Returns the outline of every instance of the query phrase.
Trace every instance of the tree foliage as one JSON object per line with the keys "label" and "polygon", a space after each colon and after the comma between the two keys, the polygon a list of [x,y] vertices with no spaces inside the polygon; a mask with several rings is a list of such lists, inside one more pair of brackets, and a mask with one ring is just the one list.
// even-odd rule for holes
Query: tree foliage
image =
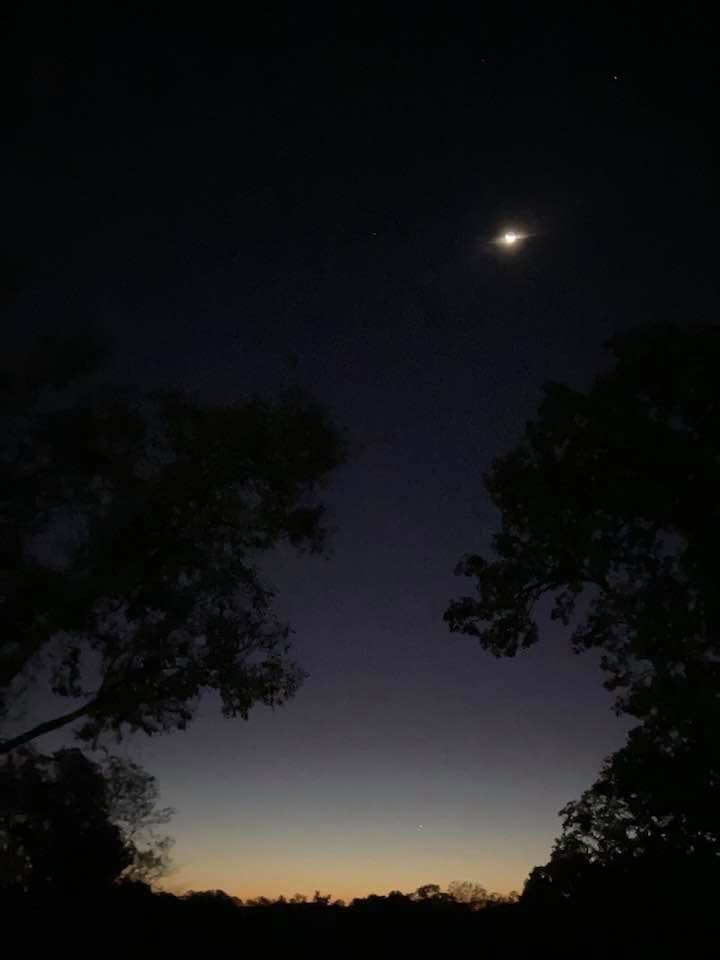
{"label": "tree foliage", "polygon": [[677,907],[679,901],[697,906],[711,898],[720,878],[720,817],[718,813],[718,776],[720,757],[713,726],[699,730],[700,740],[686,728],[700,725],[701,718],[692,716],[679,737],[659,731],[646,721],[629,733],[627,743],[606,760],[596,781],[581,797],[562,808],[563,830],[554,846],[550,862],[532,872],[523,899],[550,903],[577,898],[621,901],[623,897],[637,900],[640,895],[657,909],[662,905]]}
{"label": "tree foliage", "polygon": [[98,348],[91,342],[62,339],[33,352],[24,371],[6,373],[0,383],[0,413],[4,426],[0,451],[0,689],[6,709],[20,680],[40,662],[50,674],[53,693],[77,702],[71,711],[0,744],[2,753],[63,724],[81,720],[77,735],[90,742],[106,731],[142,730],[149,734],[186,727],[202,690],[217,691],[224,715],[246,717],[253,703],[278,704],[292,696],[303,676],[290,655],[289,630],[273,613],[273,592],[259,574],[258,558],[283,540],[301,549],[320,550],[324,543],[323,510],[316,497],[321,482],[343,459],[343,438],[322,409],[302,393],[288,393],[272,401],[253,399],[235,406],[205,407],[174,394],[128,398],[97,383]]}
{"label": "tree foliage", "polygon": [[[512,656],[538,641],[537,602],[549,596],[552,618],[569,627],[574,650],[599,649],[607,687],[617,692],[616,708],[640,720],[624,748],[609,758],[595,786],[564,809],[564,831],[553,856],[552,872],[561,887],[597,869],[656,856],[693,856],[695,864],[716,862],[720,851],[720,755],[714,734],[720,722],[720,604],[717,586],[720,569],[720,385],[720,327],[660,328],[637,331],[611,342],[615,365],[585,392],[554,384],[547,387],[537,418],[528,425],[524,444],[494,462],[484,483],[501,516],[500,528],[492,540],[492,556],[467,555],[457,571],[476,580],[477,593],[454,600],[445,615],[451,629],[477,638],[482,647],[499,656]],[[534,875],[533,889],[543,878]]]}
{"label": "tree foliage", "polygon": [[485,887],[478,883],[470,881],[453,881],[448,885],[447,892],[448,896],[455,902],[465,904],[474,909],[480,909],[484,908],[495,894],[489,894]]}
{"label": "tree foliage", "polygon": [[655,736],[650,725],[643,724],[630,732],[626,745],[606,761],[596,782],[578,801],[568,804],[561,813],[564,818],[563,835],[557,846],[558,854],[581,853],[591,861],[605,866],[622,857],[652,856],[661,851],[681,857],[690,856],[697,862],[718,857],[720,850],[720,818],[717,813],[719,756],[712,727],[703,732],[703,744],[682,735],[679,739]]}
{"label": "tree foliage", "polygon": [[170,865],[170,853],[173,843],[172,839],[160,831],[169,823],[173,813],[172,808],[159,806],[159,789],[156,779],[136,762],[107,753],[100,767],[105,780],[109,820],[121,830],[131,860],[121,875],[124,880],[146,884],[153,884],[168,872]]}
{"label": "tree foliage", "polygon": [[79,892],[110,884],[130,863],[130,855],[119,828],[110,822],[107,809],[106,784],[99,769],[78,750],[64,750],[51,757],[41,757],[30,751],[19,752],[7,759],[0,771],[2,787],[2,818],[0,822],[0,844],[2,848],[3,886],[17,887],[26,891],[53,890]]}
{"label": "tree foliage", "polygon": [[548,386],[537,419],[528,425],[524,444],[494,462],[484,483],[501,516],[501,527],[492,540],[494,558],[466,555],[457,571],[477,580],[477,593],[453,601],[445,615],[451,629],[477,637],[483,647],[500,656],[511,656],[539,639],[534,609],[541,596],[552,596],[552,617],[567,626],[577,617],[571,640],[576,651],[600,648],[608,687],[619,691],[618,708],[642,719],[659,710],[683,713],[679,698],[686,687],[713,698],[720,674],[720,609],[715,587],[719,567],[720,397],[716,375],[720,360],[720,328],[710,327],[682,331],[669,328],[635,332],[611,343],[616,365],[586,392],[555,384]]}
{"label": "tree foliage", "polygon": [[0,767],[0,887],[19,889],[26,892],[83,893],[105,888],[118,879],[148,884],[158,879],[168,868],[170,839],[157,833],[158,827],[167,823],[172,811],[157,808],[158,791],[155,779],[136,764],[108,755],[102,762],[91,760],[78,749],[63,749],[52,755],[42,755],[27,746],[3,757]]}

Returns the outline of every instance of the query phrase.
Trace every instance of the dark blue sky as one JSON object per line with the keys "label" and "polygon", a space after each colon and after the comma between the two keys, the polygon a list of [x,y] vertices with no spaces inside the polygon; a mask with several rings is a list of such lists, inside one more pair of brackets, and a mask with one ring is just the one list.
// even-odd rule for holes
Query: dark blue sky
{"label": "dark blue sky", "polygon": [[[327,489],[335,533],[329,558],[297,560],[282,553],[267,562],[309,679],[296,700],[280,712],[256,711],[248,724],[222,722],[210,699],[190,732],[154,741],[132,739],[122,747],[160,777],[165,798],[177,808],[175,887],[223,887],[241,895],[327,888],[340,895],[468,878],[502,890],[520,886],[530,867],[546,858],[559,826],[556,810],[589,784],[602,758],[623,740],[594,662],[572,657],[558,628],[544,628],[542,645],[514,661],[497,661],[446,631],[441,616],[449,598],[466,587],[451,572],[463,551],[482,549],[497,519],[480,482],[493,457],[518,442],[549,378],[584,384],[604,365],[602,342],[614,332],[661,319],[693,320],[710,315],[718,303],[710,263],[714,201],[702,130],[702,64],[678,77],[669,54],[695,38],[663,29],[618,43],[613,25],[589,35],[576,25],[521,36],[498,27],[480,36],[461,22],[401,24],[310,24],[296,15],[289,22],[253,24],[235,33],[218,24],[77,24],[45,25],[17,78],[20,95],[10,127],[17,147],[4,179],[9,329],[24,336],[46,326],[99,325],[113,340],[117,376],[147,385],[178,384],[207,399],[231,401],[295,381],[310,387],[350,432],[353,456]],[[509,224],[533,233],[518,254],[503,257],[487,242]]]}

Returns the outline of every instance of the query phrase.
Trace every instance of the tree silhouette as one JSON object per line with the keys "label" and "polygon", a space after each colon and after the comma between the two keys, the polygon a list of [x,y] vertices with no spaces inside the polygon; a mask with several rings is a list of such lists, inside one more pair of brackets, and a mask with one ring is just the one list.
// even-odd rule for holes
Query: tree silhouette
{"label": "tree silhouette", "polygon": [[[679,903],[708,904],[719,879],[720,823],[717,807],[718,796],[717,773],[720,766],[713,726],[703,730],[701,743],[695,736],[660,736],[647,721],[629,733],[626,745],[607,759],[596,782],[576,801],[568,803],[562,811],[563,828],[548,864],[534,871],[523,895],[528,900],[549,902],[576,897],[638,901],[642,897],[660,907],[675,907]],[[692,716],[688,726],[701,724],[700,716]],[[670,875],[673,879],[672,887],[667,887]]]}
{"label": "tree silhouette", "polygon": [[130,862],[122,873],[123,880],[148,884],[152,884],[163,876],[170,868],[170,852],[173,842],[171,838],[157,831],[167,825],[173,813],[172,808],[159,808],[159,791],[156,779],[134,761],[107,754],[100,766],[106,785],[108,817],[121,830],[125,844],[130,854]]}
{"label": "tree silhouette", "polygon": [[53,757],[44,757],[26,749],[6,759],[0,771],[3,804],[0,816],[0,846],[3,855],[2,884],[29,892],[84,893],[106,887],[116,879],[131,862],[132,854],[119,827],[110,821],[106,781],[100,768],[76,749],[60,750]]}
{"label": "tree silhouette", "polygon": [[465,904],[474,909],[480,909],[486,906],[492,897],[497,895],[491,894],[480,884],[469,881],[453,881],[448,885],[447,892],[448,896],[455,902]]}
{"label": "tree silhouette", "polygon": [[421,901],[427,901],[435,898],[441,895],[441,887],[436,884],[424,884],[417,888],[417,890],[411,895],[414,900]]}
{"label": "tree silhouette", "polygon": [[623,749],[609,759],[598,782],[580,801],[565,808],[565,830],[555,852],[556,879],[588,874],[587,865],[606,865],[626,857],[649,857],[651,850],[717,859],[720,826],[720,754],[713,734],[720,722],[720,604],[717,587],[720,570],[720,383],[720,327],[664,328],[636,331],[611,343],[616,365],[585,393],[555,384],[547,387],[537,419],[528,425],[525,444],[495,461],[484,482],[501,515],[501,527],[492,540],[494,557],[466,556],[457,572],[477,579],[477,594],[453,601],[445,615],[451,629],[476,637],[484,648],[499,656],[511,656],[539,640],[534,608],[543,595],[552,598],[552,618],[572,628],[574,650],[599,649],[607,688],[617,691],[616,708],[642,721]]}
{"label": "tree silhouette", "polygon": [[6,372],[0,383],[0,413],[4,427],[0,449],[0,631],[0,707],[7,709],[19,681],[44,657],[54,694],[76,701],[71,710],[1,742],[1,754],[71,722],[82,721],[76,735],[90,742],[106,731],[142,730],[149,734],[186,727],[202,690],[217,690],[224,715],[246,717],[253,703],[279,704],[292,695],[303,677],[289,654],[289,629],[273,614],[273,593],[258,574],[257,558],[283,540],[310,551],[323,546],[322,506],[315,499],[319,484],[343,460],[343,439],[323,410],[299,391],[271,401],[252,400],[232,407],[201,407],[180,396],[148,395],[129,399],[96,382],[101,350],[91,341],[62,338],[32,352],[23,371]]}
{"label": "tree silhouette", "polygon": [[0,848],[2,864],[0,886],[35,892],[45,890],[57,893],[87,893],[107,887],[117,879],[147,884],[159,878],[167,868],[170,839],[156,834],[157,825],[166,824],[172,811],[157,809],[157,786],[154,778],[135,763],[107,755],[102,763],[90,759],[78,749],[63,749],[48,757],[26,747],[4,756],[0,769]]}
{"label": "tree silhouette", "polygon": [[494,462],[484,484],[501,513],[501,530],[493,537],[494,560],[471,554],[462,560],[457,572],[477,579],[478,594],[454,601],[445,615],[451,629],[477,637],[483,647],[498,655],[511,655],[538,640],[533,608],[543,595],[553,596],[552,618],[569,625],[581,596],[589,605],[571,639],[576,650],[601,648],[609,688],[625,691],[617,706],[637,717],[645,717],[660,703],[669,710],[676,706],[671,697],[674,677],[698,689],[717,690],[720,607],[714,587],[720,565],[717,550],[720,516],[716,493],[720,479],[720,393],[715,375],[720,358],[720,329],[713,327],[682,331],[667,329],[636,332],[611,343],[617,366],[585,393],[555,384],[548,387],[537,419],[528,425],[525,444]]}

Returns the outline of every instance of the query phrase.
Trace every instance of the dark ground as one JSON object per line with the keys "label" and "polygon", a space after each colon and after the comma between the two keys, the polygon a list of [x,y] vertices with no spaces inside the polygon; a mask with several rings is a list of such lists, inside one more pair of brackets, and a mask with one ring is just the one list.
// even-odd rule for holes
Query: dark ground
{"label": "dark ground", "polygon": [[17,958],[59,955],[118,957],[172,956],[189,957],[232,948],[234,955],[289,951],[298,956],[350,956],[448,957],[477,955],[488,958],[525,958],[532,955],[566,958],[708,956],[706,945],[715,941],[719,929],[691,909],[663,910],[650,903],[626,902],[609,908],[537,910],[521,904],[492,906],[474,913],[456,904],[415,903],[404,897],[370,898],[347,907],[315,904],[238,907],[223,895],[203,894],[195,900],[153,894],[141,889],[127,889],[89,903],[88,898],[72,901],[6,900],[5,938],[18,936],[23,945],[11,953]]}

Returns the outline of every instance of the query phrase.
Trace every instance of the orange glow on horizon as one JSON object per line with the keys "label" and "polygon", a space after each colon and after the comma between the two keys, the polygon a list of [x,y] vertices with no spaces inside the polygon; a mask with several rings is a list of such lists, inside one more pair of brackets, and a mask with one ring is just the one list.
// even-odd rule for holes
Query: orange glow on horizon
{"label": "orange glow on horizon", "polygon": [[295,864],[282,868],[277,865],[264,865],[257,864],[231,865],[225,862],[212,861],[175,870],[161,887],[178,896],[190,890],[220,890],[243,901],[263,896],[273,900],[282,895],[288,899],[298,892],[311,899],[316,890],[346,902],[373,894],[385,895],[395,889],[409,894],[425,883],[436,883],[444,890],[453,880],[471,880],[482,884],[490,892],[505,894],[522,889],[530,869],[527,864],[490,862],[471,863],[466,857],[449,857],[435,866],[418,864],[375,863],[372,870],[353,870],[352,864],[308,864],[306,869]]}

